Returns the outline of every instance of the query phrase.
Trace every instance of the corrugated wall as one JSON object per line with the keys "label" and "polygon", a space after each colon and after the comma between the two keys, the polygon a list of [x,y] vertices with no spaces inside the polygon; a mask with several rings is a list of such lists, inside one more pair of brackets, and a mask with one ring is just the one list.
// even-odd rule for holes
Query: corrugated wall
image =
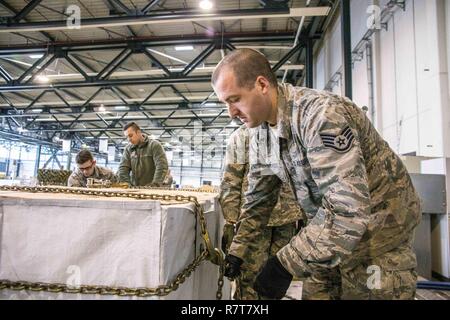
{"label": "corrugated wall", "polygon": [[[450,35],[448,24],[446,29],[446,0],[405,0],[405,10],[398,8],[387,22],[386,29],[382,28],[373,35],[370,43],[372,56],[368,59],[366,46],[362,47],[360,56],[355,58],[353,68],[353,100],[360,106],[369,106],[369,116],[374,122],[377,128],[394,150],[401,154],[415,154],[419,156],[450,157],[449,85],[447,68],[450,50],[447,43]],[[331,26],[315,56],[315,86],[319,89],[326,89],[342,94],[340,70],[342,65],[340,19],[338,18]],[[367,22],[373,11],[369,6],[378,5],[382,9],[388,1],[352,0],[351,4],[352,34],[352,45],[354,50],[368,29]]]}

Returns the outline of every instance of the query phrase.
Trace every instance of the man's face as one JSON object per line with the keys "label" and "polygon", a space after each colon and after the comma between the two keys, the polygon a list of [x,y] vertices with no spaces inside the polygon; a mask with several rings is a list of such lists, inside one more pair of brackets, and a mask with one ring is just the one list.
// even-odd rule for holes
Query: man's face
{"label": "man's face", "polygon": [[95,166],[96,164],[96,160],[89,160],[82,164],[78,164],[78,167],[85,177],[89,177],[93,175]]}
{"label": "man's face", "polygon": [[141,139],[142,135],[142,134],[140,130],[136,130],[136,131],[131,127],[124,131],[125,138],[126,137],[130,143],[134,145],[138,145]]}
{"label": "man's face", "polygon": [[255,86],[251,89],[239,86],[232,70],[224,68],[213,87],[219,100],[223,102],[227,105],[228,111],[231,118],[238,118],[249,128],[253,128],[257,127],[269,119],[271,111],[271,102],[269,94],[269,82],[263,77],[259,77],[255,82]]}

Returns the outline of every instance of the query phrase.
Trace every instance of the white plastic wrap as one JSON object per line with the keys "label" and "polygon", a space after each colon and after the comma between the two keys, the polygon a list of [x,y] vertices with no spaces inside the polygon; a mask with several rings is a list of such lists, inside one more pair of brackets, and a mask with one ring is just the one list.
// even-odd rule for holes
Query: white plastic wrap
{"label": "white plastic wrap", "polygon": [[[118,198],[103,198],[58,194],[39,194],[0,192],[0,279],[53,283],[62,283],[74,286],[82,284],[89,285],[135,287],[156,287],[162,284],[167,284],[193,260],[203,242],[200,236],[200,228],[193,213],[194,206],[190,203],[181,203],[170,205],[161,205],[159,201]],[[178,290],[165,297],[152,297],[149,299],[214,299],[217,288],[218,268],[206,260]],[[85,295],[77,294],[0,290],[0,299],[120,299],[115,296]],[[201,203],[204,207],[208,228],[212,242],[217,247],[222,224],[220,210],[214,194],[202,194]],[[224,289],[225,298],[229,297]],[[136,299],[130,297],[124,299]]]}

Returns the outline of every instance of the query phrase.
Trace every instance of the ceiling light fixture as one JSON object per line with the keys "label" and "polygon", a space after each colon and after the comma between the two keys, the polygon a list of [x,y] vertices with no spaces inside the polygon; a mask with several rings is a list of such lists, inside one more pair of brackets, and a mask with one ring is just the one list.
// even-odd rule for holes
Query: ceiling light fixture
{"label": "ceiling light fixture", "polygon": [[104,105],[105,97],[105,88],[102,88],[102,95],[100,107],[99,106],[98,112],[105,113],[106,113],[106,109]]}
{"label": "ceiling light fixture", "polygon": [[29,57],[33,59],[38,59],[43,57],[43,54],[30,54]]}
{"label": "ceiling light fixture", "polygon": [[175,46],[175,50],[178,51],[190,51],[194,49],[192,45],[185,45],[183,46]]}
{"label": "ceiling light fixture", "polygon": [[211,1],[207,0],[201,0],[199,4],[200,8],[204,10],[208,10],[212,9],[213,5]]}

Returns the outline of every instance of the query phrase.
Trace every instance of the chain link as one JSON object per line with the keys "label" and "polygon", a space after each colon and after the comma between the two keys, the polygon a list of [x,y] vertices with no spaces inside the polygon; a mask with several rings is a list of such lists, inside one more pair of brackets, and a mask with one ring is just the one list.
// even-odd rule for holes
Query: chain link
{"label": "chain link", "polygon": [[135,189],[154,190],[176,191],[185,191],[189,192],[206,193],[217,193],[219,189],[213,188],[209,189],[195,188],[181,188],[175,189],[171,187],[167,187],[161,186],[163,187],[151,186],[134,186],[131,188]]}
{"label": "chain link", "polygon": [[63,187],[41,186],[32,187],[24,186],[0,186],[0,191],[26,192],[35,193],[58,193],[84,195],[107,197],[121,197],[139,199],[171,201],[193,203],[195,207],[195,213],[199,220],[201,231],[201,235],[206,247],[184,270],[179,273],[169,285],[161,285],[155,288],[132,288],[86,285],[82,285],[78,287],[74,287],[63,284],[54,284],[35,282],[0,280],[0,290],[6,289],[17,290],[44,291],[58,293],[60,292],[69,293],[109,295],[146,297],[151,296],[165,296],[178,289],[178,288],[204,260],[208,260],[219,266],[218,289],[216,295],[216,299],[220,300],[222,296],[224,269],[223,255],[219,249],[213,247],[207,229],[206,220],[204,216],[203,208],[195,196],[150,194],[144,193],[132,193],[124,191],[73,188]]}

